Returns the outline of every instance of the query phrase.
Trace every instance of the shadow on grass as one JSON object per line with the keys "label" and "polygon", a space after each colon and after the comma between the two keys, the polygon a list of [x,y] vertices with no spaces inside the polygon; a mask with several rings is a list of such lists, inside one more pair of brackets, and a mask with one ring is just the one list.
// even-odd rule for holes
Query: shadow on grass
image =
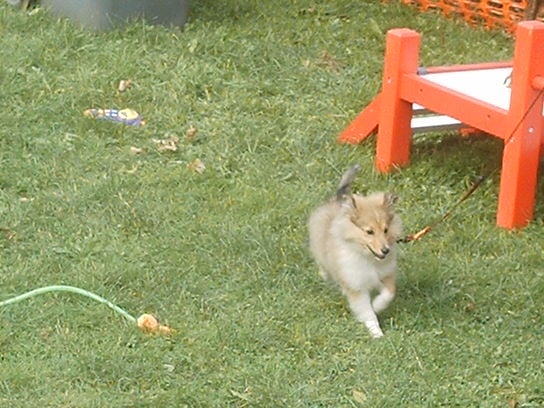
{"label": "shadow on grass", "polygon": [[[498,190],[500,181],[503,149],[503,140],[487,135],[479,135],[464,137],[457,134],[449,134],[445,136],[434,135],[418,138],[416,135],[412,148],[412,163],[423,160],[431,164],[438,174],[447,173],[447,174],[465,176],[469,175],[489,177]],[[544,178],[539,176],[536,189],[535,219],[541,219],[544,215]],[[544,170],[544,159],[541,158],[538,172],[540,176]]]}
{"label": "shadow on grass", "polygon": [[412,162],[416,162],[420,160],[424,160],[431,164],[434,169],[440,174],[442,168],[452,174],[457,174],[466,175],[470,173],[477,175],[486,175],[495,172],[500,169],[502,153],[502,141],[494,137],[482,135],[466,136],[461,136],[456,133],[449,133],[445,135],[440,135],[434,134],[415,136],[412,148]]}

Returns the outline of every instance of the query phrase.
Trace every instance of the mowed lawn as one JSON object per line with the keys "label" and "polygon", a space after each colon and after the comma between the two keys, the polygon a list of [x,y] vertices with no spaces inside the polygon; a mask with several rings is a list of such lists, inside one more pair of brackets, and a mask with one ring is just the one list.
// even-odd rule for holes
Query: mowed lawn
{"label": "mowed lawn", "polygon": [[[387,29],[409,27],[423,34],[421,63],[428,66],[511,59],[514,40],[502,31],[489,31],[389,1],[245,0],[192,0],[190,18],[183,31],[136,22],[103,34],[88,31],[39,9],[27,13],[0,2],[0,301],[39,287],[56,284],[78,286],[104,297],[135,316],[151,312],[176,331],[170,336],[147,335],[100,303],[69,293],[50,293],[0,308],[0,407],[539,407],[544,405],[544,272],[542,257],[544,203],[540,181],[534,222],[521,231],[506,231],[495,226],[499,172],[494,173],[450,218],[418,242],[403,245],[399,262],[398,298],[380,318],[386,336],[376,342],[353,318],[337,289],[321,281],[307,250],[306,220],[312,208],[333,194],[341,173],[355,162],[363,167],[354,187],[357,191],[390,190],[400,195],[399,209],[407,234],[419,230],[448,210],[477,177],[501,167],[501,141],[486,136],[462,137],[454,133],[420,135],[414,139],[411,165],[385,176],[373,170],[374,137],[357,146],[338,145],[336,137],[379,90]],[[87,108],[132,108],[141,114],[147,125],[135,128],[83,116]],[[131,80],[131,88],[119,92],[120,80]]]}

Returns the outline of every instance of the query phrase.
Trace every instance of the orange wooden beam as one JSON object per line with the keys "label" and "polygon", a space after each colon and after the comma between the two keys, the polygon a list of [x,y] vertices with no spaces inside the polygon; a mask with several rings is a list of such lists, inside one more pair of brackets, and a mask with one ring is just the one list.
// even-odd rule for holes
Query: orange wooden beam
{"label": "orange wooden beam", "polygon": [[511,98],[508,116],[509,126],[508,132],[510,136],[506,139],[503,154],[497,221],[499,226],[511,229],[525,226],[533,217],[538,167],[539,162],[541,141],[543,136],[543,124],[542,111],[544,99],[543,94],[539,89],[535,89],[532,85],[535,78],[544,76],[544,23],[533,21],[519,23],[516,32],[516,42],[514,54],[514,66],[512,75]]}
{"label": "orange wooden beam", "polygon": [[507,126],[507,111],[485,102],[455,91],[434,83],[425,79],[425,76],[411,75],[405,75],[403,79],[401,87],[401,97],[406,100],[420,105],[432,111],[452,117],[459,120],[467,125],[496,136],[500,138]]}
{"label": "orange wooden beam", "polygon": [[380,93],[375,98],[346,128],[338,137],[338,142],[345,143],[355,144],[359,143],[376,131],[378,127],[379,113],[381,105],[380,102]]}
{"label": "orange wooden beam", "polygon": [[381,108],[379,112],[379,122],[375,164],[378,171],[383,172],[391,171],[392,167],[406,165],[409,161],[412,132],[411,126],[412,110],[412,104],[401,97],[401,85],[405,74],[416,74],[418,66],[421,35],[411,29],[392,29],[387,32],[385,59],[381,95]]}
{"label": "orange wooden beam", "polygon": [[477,70],[484,69],[503,68],[507,68],[512,66],[512,62],[505,61],[503,62],[488,62],[469,64],[454,64],[445,66],[425,67],[420,67],[417,71],[421,74],[443,73],[448,72],[455,72]]}

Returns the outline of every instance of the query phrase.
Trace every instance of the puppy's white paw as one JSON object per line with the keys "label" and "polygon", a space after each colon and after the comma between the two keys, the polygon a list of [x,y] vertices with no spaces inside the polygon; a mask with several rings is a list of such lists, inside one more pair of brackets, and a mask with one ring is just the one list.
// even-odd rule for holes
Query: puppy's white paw
{"label": "puppy's white paw", "polygon": [[374,320],[369,320],[371,321],[365,321],[364,323],[367,328],[370,332],[373,338],[378,338],[383,337],[383,333],[380,327],[378,322]]}
{"label": "puppy's white paw", "polygon": [[373,300],[372,304],[373,308],[376,313],[379,313],[386,309],[394,298],[394,294],[389,291],[390,290],[385,289]]}

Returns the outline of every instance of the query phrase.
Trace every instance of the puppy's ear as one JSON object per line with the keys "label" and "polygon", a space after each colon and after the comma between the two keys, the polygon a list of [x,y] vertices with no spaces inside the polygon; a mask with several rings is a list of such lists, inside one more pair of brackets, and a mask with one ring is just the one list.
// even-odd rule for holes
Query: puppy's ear
{"label": "puppy's ear", "polygon": [[355,198],[355,197],[352,193],[350,196],[350,201],[353,208],[353,209],[357,209],[357,204]]}
{"label": "puppy's ear", "polygon": [[399,200],[399,198],[396,194],[392,193],[388,192],[390,193],[384,193],[384,199],[383,203],[384,207],[389,208],[387,209],[392,209]]}
{"label": "puppy's ear", "polygon": [[353,194],[346,194],[342,197],[341,204],[341,205],[343,209],[351,212],[352,211],[357,209],[357,205],[356,200]]}

